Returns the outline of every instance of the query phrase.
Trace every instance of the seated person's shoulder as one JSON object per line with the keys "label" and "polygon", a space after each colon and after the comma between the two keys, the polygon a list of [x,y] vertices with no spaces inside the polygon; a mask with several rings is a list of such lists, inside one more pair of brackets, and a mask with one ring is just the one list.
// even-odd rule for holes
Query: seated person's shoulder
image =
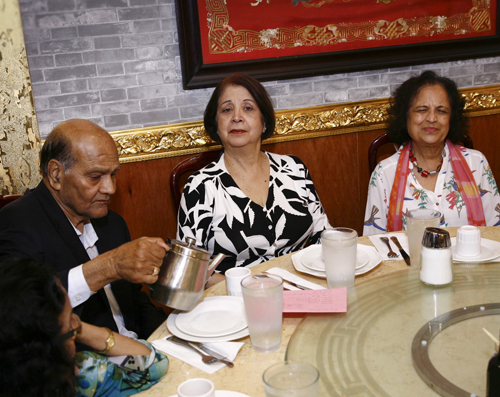
{"label": "seated person's shoulder", "polygon": [[1,217],[4,219],[11,217],[14,217],[22,215],[26,216],[29,211],[39,212],[40,208],[38,203],[34,196],[30,194],[32,192],[28,189],[23,196],[11,202],[5,206],[0,210]]}
{"label": "seated person's shoulder", "polygon": [[285,163],[292,164],[297,164],[297,165],[305,167],[305,165],[303,161],[298,157],[290,154],[286,155],[279,154],[267,152],[267,153],[270,157],[272,161],[274,161],[278,163],[287,164]]}
{"label": "seated person's shoulder", "polygon": [[484,154],[478,150],[474,149],[467,148],[463,148],[466,149],[462,152],[464,156],[469,156],[482,160],[486,158]]}
{"label": "seated person's shoulder", "polygon": [[192,173],[188,178],[186,182],[186,186],[187,185],[194,182],[196,185],[200,183],[204,183],[208,180],[214,179],[221,175],[224,171],[219,161],[221,161],[220,158],[202,168]]}

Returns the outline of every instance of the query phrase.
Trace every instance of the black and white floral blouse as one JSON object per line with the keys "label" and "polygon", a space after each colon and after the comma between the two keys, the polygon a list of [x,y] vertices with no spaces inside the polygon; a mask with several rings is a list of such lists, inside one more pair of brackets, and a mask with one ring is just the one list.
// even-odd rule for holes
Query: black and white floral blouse
{"label": "black and white floral blouse", "polygon": [[178,217],[177,238],[184,241],[186,237],[196,238],[197,244],[213,254],[224,253],[228,257],[217,267],[217,271],[224,273],[227,269],[237,266],[246,266],[251,267],[270,259],[301,249],[308,243],[319,243],[321,231],[330,225],[306,166],[297,157],[280,155],[265,152],[268,157],[270,165],[270,176],[268,197],[265,208],[249,199],[239,188],[225,167],[224,154],[217,160],[191,176],[186,183],[181,200]]}

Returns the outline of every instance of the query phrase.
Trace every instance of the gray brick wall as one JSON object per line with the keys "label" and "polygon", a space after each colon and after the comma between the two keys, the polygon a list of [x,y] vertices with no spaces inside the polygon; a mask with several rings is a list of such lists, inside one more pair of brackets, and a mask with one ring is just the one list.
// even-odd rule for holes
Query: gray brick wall
{"label": "gray brick wall", "polygon": [[[62,120],[77,117],[91,119],[110,131],[198,120],[202,120],[204,108],[213,89],[183,91],[182,87],[174,0],[19,0],[40,130],[43,139]],[[398,84],[424,69],[430,69],[454,79],[461,88],[500,84],[500,57],[379,70],[264,83],[277,109],[288,109],[344,102],[388,97]]]}

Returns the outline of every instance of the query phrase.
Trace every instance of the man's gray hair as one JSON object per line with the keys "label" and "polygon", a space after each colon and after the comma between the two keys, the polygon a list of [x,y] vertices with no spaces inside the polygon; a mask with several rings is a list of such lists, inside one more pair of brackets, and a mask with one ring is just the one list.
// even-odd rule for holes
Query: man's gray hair
{"label": "man's gray hair", "polygon": [[71,142],[65,134],[58,132],[57,126],[48,137],[43,146],[40,155],[40,167],[43,177],[48,176],[48,164],[50,160],[54,159],[60,162],[64,168],[65,174],[71,169],[75,162],[75,158],[73,154]]}

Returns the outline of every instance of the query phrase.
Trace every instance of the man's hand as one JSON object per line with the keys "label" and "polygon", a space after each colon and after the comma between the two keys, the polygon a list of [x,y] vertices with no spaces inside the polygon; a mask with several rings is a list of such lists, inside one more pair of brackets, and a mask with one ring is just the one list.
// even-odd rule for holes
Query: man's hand
{"label": "man's hand", "polygon": [[153,284],[158,278],[159,271],[166,253],[170,249],[162,238],[142,237],[122,245],[115,249],[102,254],[93,260],[88,262],[83,265],[83,272],[89,286],[92,291],[96,291],[113,281],[120,279],[124,279],[134,283],[142,283]]}

